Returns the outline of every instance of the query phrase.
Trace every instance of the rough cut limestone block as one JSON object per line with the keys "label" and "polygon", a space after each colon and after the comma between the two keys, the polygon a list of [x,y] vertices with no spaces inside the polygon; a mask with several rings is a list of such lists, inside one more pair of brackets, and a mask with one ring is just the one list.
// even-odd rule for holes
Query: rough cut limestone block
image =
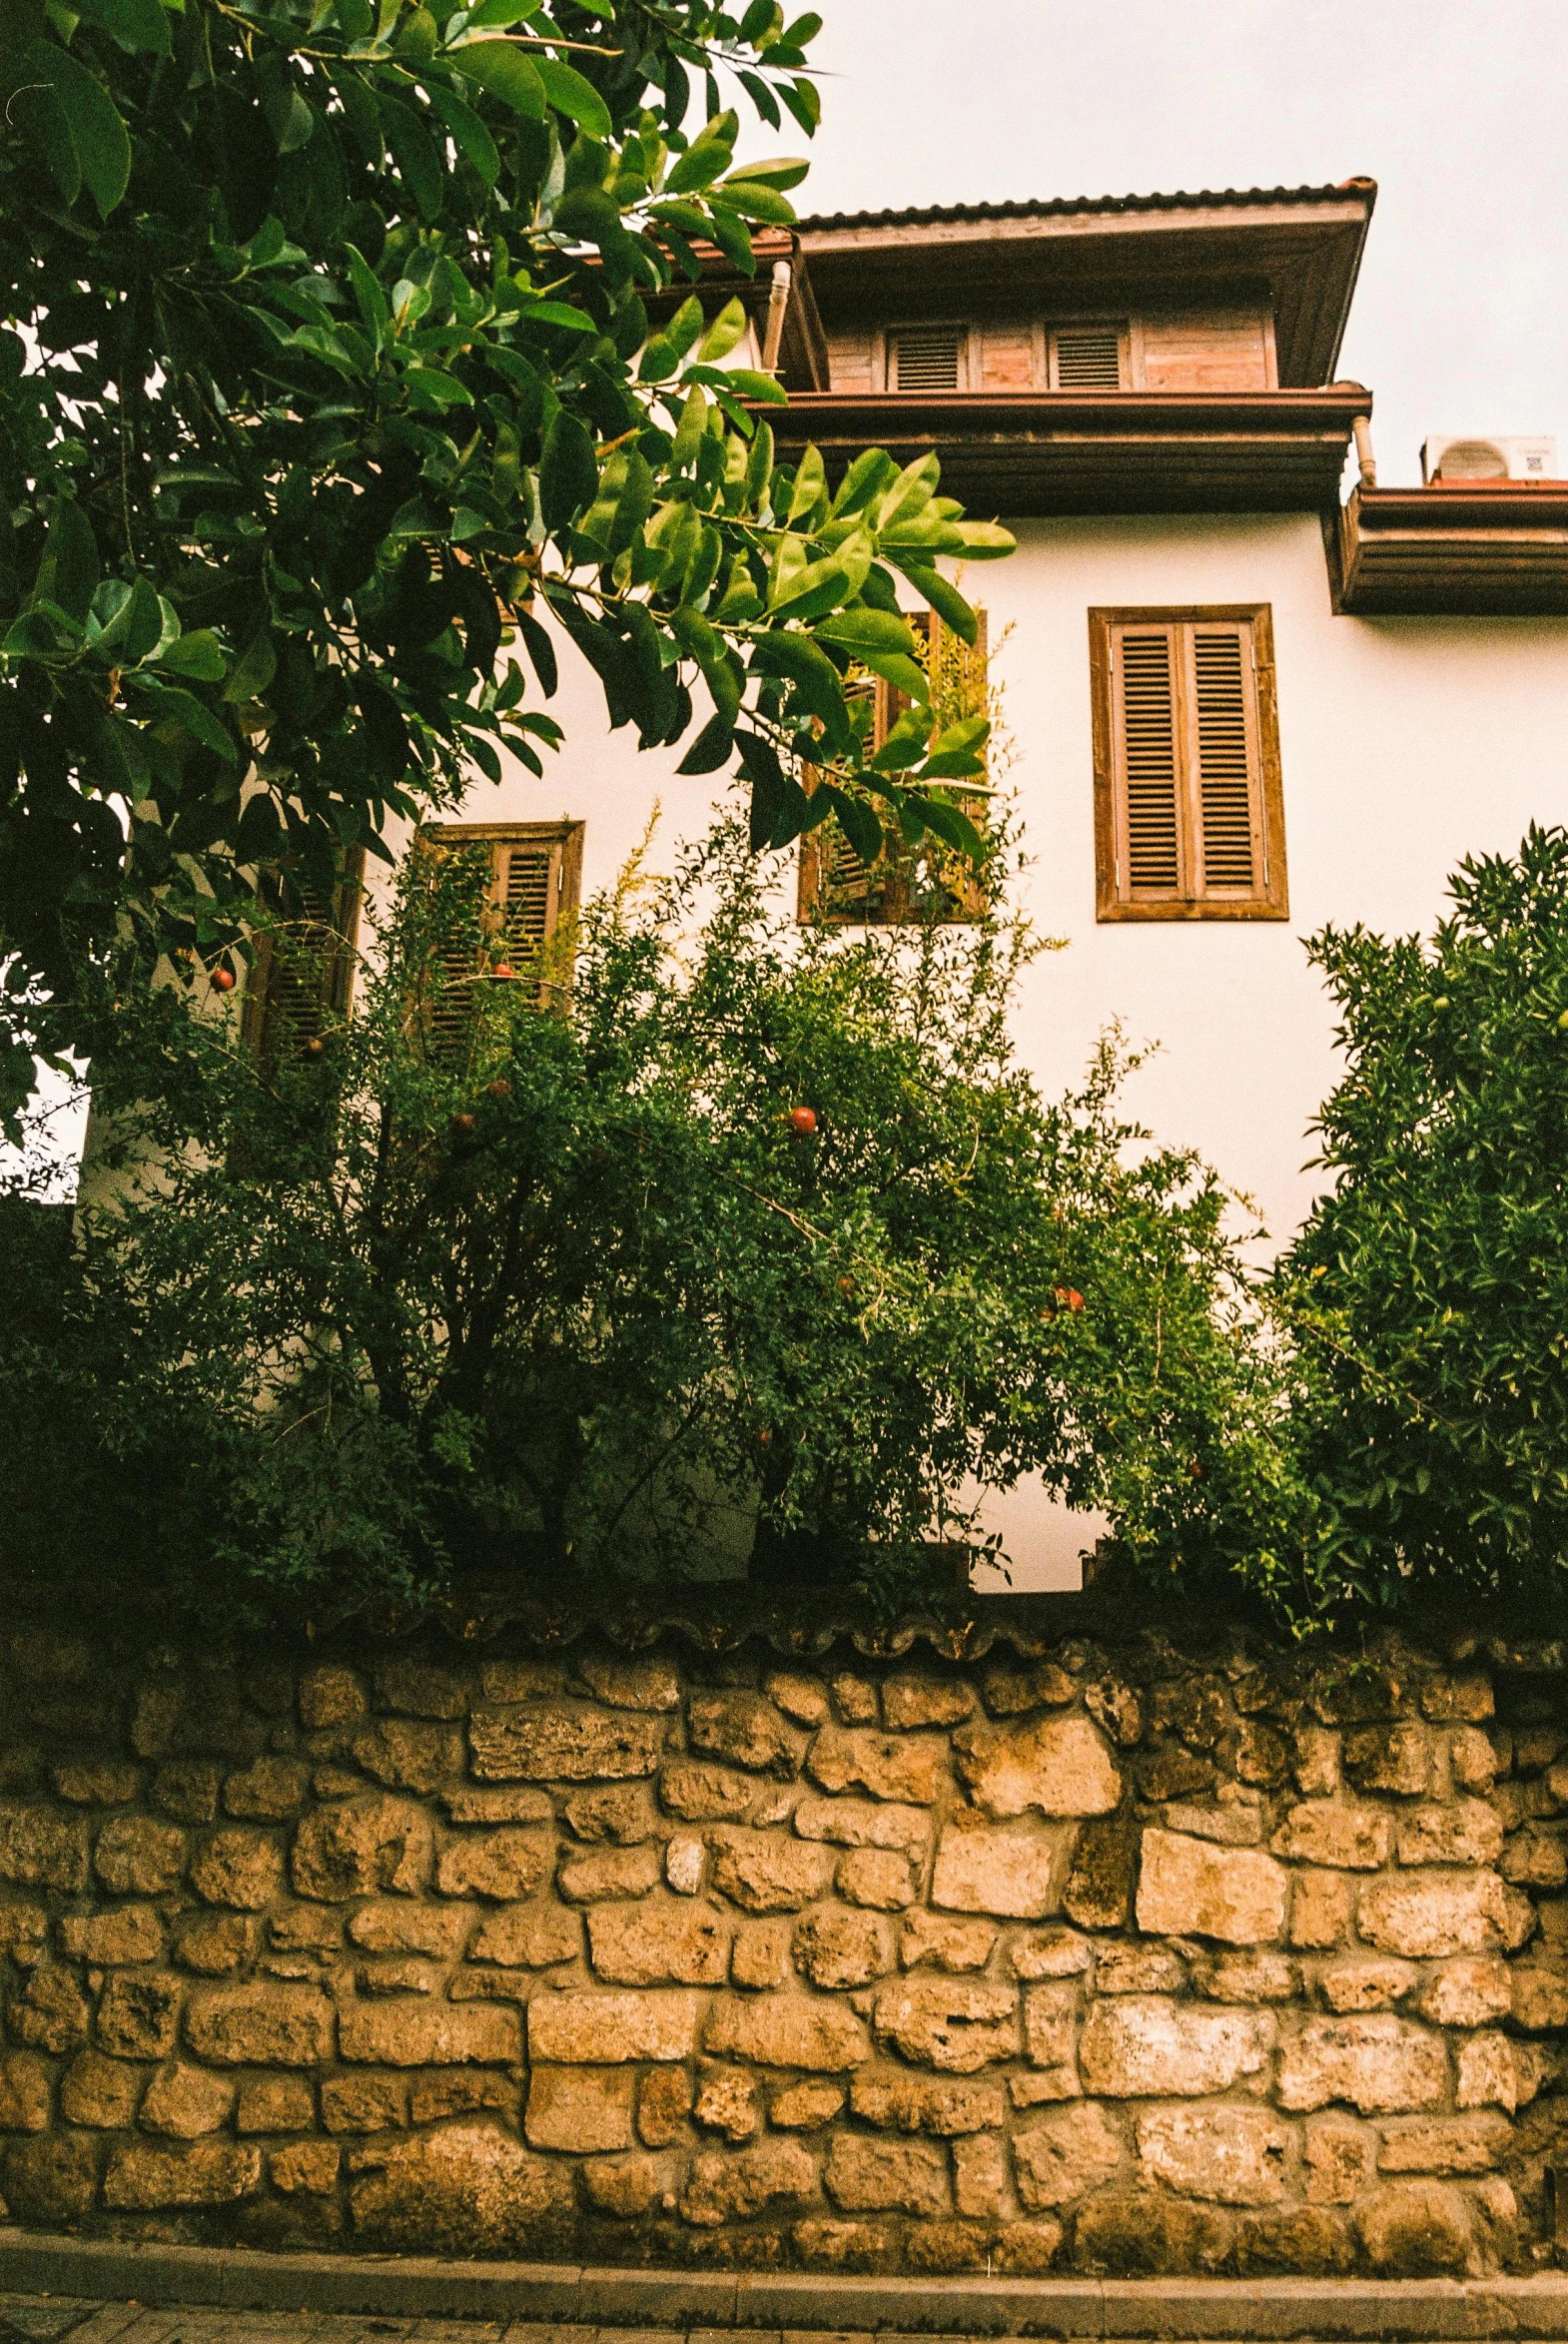
{"label": "rough cut limestone block", "polygon": [[632,2144],[632,2119],[635,2078],[629,2067],[547,2066],[535,2063],[529,2073],[524,2132],[529,2143],[535,2148],[594,2153],[629,2148]]}
{"label": "rough cut limestone block", "polygon": [[713,1885],[718,1892],[750,1914],[796,1912],[825,1893],[832,1875],[833,1859],[823,1846],[786,1839],[773,1833],[730,1828],[712,1835]]}
{"label": "rough cut limestone block", "polygon": [[1512,1993],[1508,1963],[1498,1958],[1458,1957],[1444,1963],[1428,1975],[1416,2002],[1423,2016],[1435,2024],[1468,2028],[1481,2026],[1510,2013]]}
{"label": "rough cut limestone block", "polygon": [[647,1903],[634,1906],[611,1904],[590,1912],[587,1918],[592,1966],[596,1975],[608,1982],[629,1985],[676,1983],[691,1985],[723,1984],[727,1971],[732,1923],[728,1917],[707,1904]]}
{"label": "rough cut limestone block", "polygon": [[793,1817],[794,1830],[803,1839],[830,1842],[850,1849],[867,1848],[923,1855],[930,1837],[931,1819],[927,1809],[896,1803],[882,1803],[849,1797],[829,1798],[806,1797],[797,1803]]}
{"label": "rough cut limestone block", "polygon": [[1035,1811],[1060,1819],[1110,1814],[1121,1803],[1122,1775],[1102,1736],[1087,1717],[1045,1718],[1008,1731],[978,1724],[960,1729],[953,1737],[960,1772],[979,1808],[1000,1821]]}
{"label": "rough cut limestone block", "polygon": [[864,1986],[887,1974],[896,1965],[892,1926],[882,1917],[863,1912],[848,1912],[831,1906],[818,1908],[800,1923],[794,1936],[794,1955],[797,1967],[814,1985],[829,1990]]}
{"label": "rough cut limestone block", "polygon": [[0,1879],[25,1886],[50,1887],[77,1894],[85,1888],[88,1876],[89,1825],[85,1817],[61,1817],[49,1808],[0,1804]]}
{"label": "rough cut limestone block", "polygon": [[1165,1830],[1145,1830],[1137,1903],[1138,1928],[1149,1935],[1201,1936],[1232,1945],[1261,1945],[1277,1941],[1284,1929],[1288,1883],[1283,1867],[1259,1851],[1221,1848]]}
{"label": "rough cut limestone block", "polygon": [[565,1852],[557,1878],[558,1893],[570,1903],[589,1906],[605,1901],[642,1899],[659,1885],[662,1869],[659,1849],[651,1846],[595,1847]]}
{"label": "rough cut limestone block", "polygon": [[900,1945],[900,1959],[906,1969],[925,1964],[952,1972],[983,1970],[991,1957],[1000,1933],[994,1925],[980,1921],[953,1920],[919,1911],[910,1914],[903,1926]]}
{"label": "rough cut limestone block", "polygon": [[258,2148],[205,2139],[185,2149],[167,2149],[139,2143],[117,2146],[111,2153],[104,2181],[104,2204],[115,2209],[147,2209],[217,2205],[243,2198],[259,2188],[263,2158]]}
{"label": "rough cut limestone block", "polygon": [[944,1828],[938,1849],[931,1890],[931,1904],[943,1910],[1027,1919],[1042,1918],[1059,1906],[1070,1835],[1033,1820],[995,1826],[956,1820]]}
{"label": "rough cut limestone block", "polygon": [[1280,2105],[1291,2110],[1313,2109],[1335,2100],[1347,2101],[1366,2114],[1436,2106],[1444,2096],[1448,2080],[1447,2052],[1442,2037],[1394,2016],[1382,2015],[1307,2021],[1281,2052],[1277,2089]]}
{"label": "rough cut limestone block", "polygon": [[553,1835],[517,1829],[502,1829],[466,1837],[441,1850],[436,1863],[436,1887],[440,1895],[455,1898],[474,1896],[497,1902],[514,1902],[530,1896],[547,1876],[556,1853]]}
{"label": "rough cut limestone block", "polygon": [[115,1817],[99,1834],[94,1853],[94,1872],[106,1888],[119,1895],[158,1895],[176,1888],[184,1875],[186,1859],[186,1834],[180,1827],[137,1816]]}
{"label": "rough cut limestone block", "polygon": [[924,1727],[945,1726],[963,1722],[973,1714],[976,1705],[973,1688],[960,1678],[945,1678],[910,1670],[893,1672],[885,1679],[882,1690],[883,1723],[891,1731],[909,1731]]}
{"label": "rough cut limestone block", "polygon": [[233,2079],[180,2062],[156,2075],[142,2101],[139,2119],[142,2129],[178,2138],[191,2139],[214,2133],[226,2122],[236,2097]]}
{"label": "rough cut limestone block", "polygon": [[1504,2116],[1479,2114],[1445,2119],[1401,2119],[1384,2126],[1377,2156],[1378,2171],[1473,2175],[1493,2169],[1513,2145],[1513,2127]]}
{"label": "rough cut limestone block", "polygon": [[596,1697],[610,1707],[655,1713],[669,1712],[679,1707],[680,1689],[678,1674],[669,1658],[655,1655],[632,1657],[610,1654],[589,1655],[577,1662],[578,1673]]}
{"label": "rough cut limestone block", "polygon": [[1096,2105],[1081,2104],[1052,2114],[1014,2134],[1013,2149],[1019,2196],[1031,2210],[1064,2207],[1099,2189],[1116,2174],[1126,2155],[1123,2136],[1107,2111]]}
{"label": "rough cut limestone block", "polygon": [[255,1985],[193,1992],[185,2013],[187,2043],[198,2058],[215,2064],[296,2067],[316,2066],[331,2057],[335,2010],[324,1994],[313,1986],[260,1982]]}
{"label": "rough cut limestone block", "polygon": [[1420,1972],[1411,1964],[1393,1959],[1347,1960],[1323,1971],[1318,1982],[1324,1999],[1331,2011],[1343,2014],[1386,2008],[1407,1995],[1418,1981]]}
{"label": "rough cut limestone block", "polygon": [[1078,2056],[1085,2093],[1115,2096],[1194,2096],[1226,2090],[1242,2076],[1260,2072],[1273,2046],[1277,2026],[1271,2012],[1190,2007],[1158,1997],[1130,1997],[1096,2003],[1084,2027]]}
{"label": "rough cut limestone block", "polygon": [[537,1993],[528,2003],[528,2054],[531,2061],[583,2064],[647,2060],[669,2061],[689,2058],[694,2048],[699,1996],[674,1990],[644,1992],[605,1990]]}
{"label": "rough cut limestone block", "polygon": [[816,2160],[795,2140],[767,2140],[736,2152],[699,2154],[694,2160],[679,2202],[683,2219],[698,2227],[716,2227],[728,2220],[752,2216],[777,2201],[798,2202],[815,2196],[817,2187]]}
{"label": "rough cut limestone block", "polygon": [[339,2008],[339,2051],[345,2061],[399,2067],[513,2062],[521,2056],[520,2014],[505,2006],[481,2002],[458,2004],[396,1997],[366,2002],[346,2000]]}
{"label": "rough cut limestone block", "polygon": [[845,2211],[899,2211],[916,2215],[935,2215],[950,2211],[951,2199],[947,2157],[937,2145],[919,2140],[873,2138],[841,2133],[830,2144],[823,2175],[826,2192]]}
{"label": "rough cut limestone block", "polygon": [[805,1770],[821,1788],[832,1793],[862,1788],[878,1799],[925,1806],[936,1800],[947,1779],[948,1746],[945,1738],[929,1735],[889,1736],[859,1728],[846,1729],[831,1725],[823,1727],[810,1743]]}
{"label": "rough cut limestone block", "polygon": [[716,2001],[711,2007],[704,2030],[704,2048],[717,2055],[750,2059],[759,2064],[828,2073],[846,2072],[866,2062],[872,2049],[864,2025],[843,2003],[795,1993],[764,1993],[754,1999]]}
{"label": "rough cut limestone block", "polygon": [[121,1972],[113,1974],[100,1997],[95,2024],[97,2046],[113,2055],[134,2058],[162,2058],[172,2049],[177,2037],[185,1982],[171,1972]]}
{"label": "rough cut limestone block", "polygon": [[1467,1798],[1448,1806],[1423,1807],[1396,1819],[1396,1854],[1400,1865],[1494,1865],[1502,1851],[1503,1827],[1494,1811],[1482,1800]]}
{"label": "rough cut limestone block", "polygon": [[1137,2127],[1139,2154],[1146,2175],[1183,2195],[1229,2205],[1257,2206],[1279,2203],[1284,2193],[1284,2175],[1289,2136],[1287,2127],[1264,2108],[1228,2105],[1159,2110],[1139,2116]]}
{"label": "rough cut limestone block", "polygon": [[156,1960],[163,1952],[164,1930],[155,1908],[137,1904],[98,1914],[63,1916],[58,1927],[59,1948],[68,1957],[100,1966],[131,1965]]}
{"label": "rough cut limestone block", "polygon": [[1479,1871],[1403,1879],[1395,1877],[1368,1883],[1359,1896],[1356,1924],[1363,1939],[1380,1950],[1415,1959],[1519,1949],[1536,1927],[1533,1908],[1524,1893],[1506,1886],[1493,1871]]}
{"label": "rough cut limestone block", "polygon": [[365,1797],[325,1806],[307,1815],[297,1829],[290,1861],[291,1880],[298,1895],[323,1902],[342,1903],[358,1897],[394,1892],[401,1895],[417,1895],[428,1883],[433,1851],[433,1829],[427,1814],[413,1802],[386,1797]]}
{"label": "rough cut limestone block", "polygon": [[884,1987],[876,1997],[875,2026],[878,2039],[894,2046],[909,2062],[949,2073],[969,2074],[995,2061],[1016,2056],[1019,2048],[1019,2003],[1015,1987],[960,1978],[912,1977]]}
{"label": "rough cut limestone block", "polygon": [[1391,1839],[1390,1818],[1380,1810],[1311,1800],[1292,1809],[1276,1832],[1271,1843],[1274,1854],[1289,1861],[1336,1869],[1376,1871],[1388,1861]]}
{"label": "rough cut limestone block", "polygon": [[[965,2135],[1002,2126],[1006,2116],[1001,2084],[993,2080],[958,2080],[943,2076],[914,2075],[891,2069],[855,2075],[850,2088],[850,2104],[854,2116],[881,2129],[932,2134],[943,2137]],[[779,2121],[775,2107],[772,2120]]]}
{"label": "rough cut limestone block", "polygon": [[686,1822],[737,1821],[748,1815],[764,1791],[755,1777],[722,1766],[672,1758],[660,1770],[658,1786],[660,1802],[666,1813]]}
{"label": "rough cut limestone block", "polygon": [[609,1781],[647,1777],[655,1772],[667,1729],[662,1719],[552,1702],[531,1707],[475,1710],[468,1724],[472,1771],[480,1779],[572,1782]]}
{"label": "rough cut limestone block", "polygon": [[508,2255],[549,2260],[571,2235],[571,2170],[557,2159],[531,2151],[494,2125],[477,2122],[454,2124],[407,2138],[380,2142],[351,2159],[358,2176],[350,2186],[355,2232],[369,2246],[446,2255]]}
{"label": "rough cut limestone block", "polygon": [[687,1731],[691,1749],[746,1770],[792,1779],[798,1772],[806,1744],[804,1736],[786,1724],[772,1702],[757,1693],[742,1691],[693,1692],[687,1703]]}
{"label": "rough cut limestone block", "polygon": [[841,1897],[851,1904],[889,1913],[905,1910],[914,1902],[917,1891],[908,1857],[892,1850],[865,1848],[847,1851],[836,1866],[835,1883]]}

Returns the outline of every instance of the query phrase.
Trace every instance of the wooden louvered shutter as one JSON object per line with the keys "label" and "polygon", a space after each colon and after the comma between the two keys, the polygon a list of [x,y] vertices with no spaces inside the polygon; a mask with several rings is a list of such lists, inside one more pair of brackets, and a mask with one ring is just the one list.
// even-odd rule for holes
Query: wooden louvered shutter
{"label": "wooden louvered shutter", "polygon": [[278,925],[259,934],[247,990],[243,1032],[248,1045],[266,1065],[299,1055],[329,1019],[346,1015],[351,1004],[364,874],[364,849],[356,847],[345,852],[342,878],[329,901],[312,885],[297,885],[294,904],[286,905],[280,889],[271,898]]}
{"label": "wooden louvered shutter", "polygon": [[[804,836],[799,861],[798,918],[836,925],[896,925],[933,919],[950,922],[980,919],[986,911],[985,894],[969,862],[931,840],[913,851],[892,843],[869,870],[834,821]],[[969,647],[931,611],[909,614],[915,633],[927,641],[935,722],[942,725],[987,699],[988,616],[977,610],[977,641]],[[873,747],[880,746],[911,703],[903,693],[883,679],[868,680],[863,688],[874,695]],[[988,801],[977,796],[964,802],[964,811],[984,829]]]}
{"label": "wooden louvered shutter", "polygon": [[1051,336],[1050,388],[1063,391],[1118,390],[1125,382],[1124,352],[1125,330],[1119,323],[1100,322],[1058,328]]}
{"label": "wooden louvered shutter", "polygon": [[1186,892],[1183,850],[1182,789],[1178,705],[1179,629],[1169,624],[1121,628],[1113,634],[1112,665],[1118,814],[1120,881],[1131,900],[1174,898]]}
{"label": "wooden louvered shutter", "polygon": [[1099,917],[1286,917],[1287,907],[1269,614],[1265,606],[1250,610],[1091,612],[1091,655],[1095,698]]}
{"label": "wooden louvered shutter", "polygon": [[428,826],[419,834],[423,852],[483,852],[486,859],[480,940],[474,943],[471,927],[438,948],[424,1024],[433,1053],[444,1056],[460,1048],[475,1006],[475,987],[499,981],[496,970],[507,970],[511,981],[533,987],[542,1006],[558,996],[567,980],[554,969],[549,949],[574,918],[579,901],[584,824],[567,822],[555,824],[445,824]]}
{"label": "wooden louvered shutter", "polygon": [[953,324],[901,328],[887,335],[887,389],[904,391],[935,391],[961,390],[967,387],[968,329]]}
{"label": "wooden louvered shutter", "polygon": [[1193,625],[1185,630],[1190,693],[1191,791],[1194,839],[1192,893],[1201,899],[1236,893],[1249,897],[1258,893],[1262,863],[1261,780],[1252,689],[1250,627],[1244,622]]}

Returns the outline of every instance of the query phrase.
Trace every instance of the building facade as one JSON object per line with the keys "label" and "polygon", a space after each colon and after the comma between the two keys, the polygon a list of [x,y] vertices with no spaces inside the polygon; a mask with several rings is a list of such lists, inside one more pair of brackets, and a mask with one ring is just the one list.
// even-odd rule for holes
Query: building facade
{"label": "building facade", "polygon": [[[1332,1012],[1300,941],[1328,921],[1396,932],[1429,927],[1463,855],[1515,848],[1528,823],[1568,820],[1568,487],[1537,440],[1525,478],[1505,477],[1508,450],[1461,440],[1419,490],[1377,486],[1368,388],[1336,380],[1339,352],[1376,193],[1370,180],[1331,188],[940,209],[813,219],[762,241],[764,265],[749,286],[714,280],[715,304],[739,289],[753,309],[754,364],[769,333],[792,405],[775,419],[782,449],[817,444],[833,476],[864,447],[940,454],[945,489],[1016,531],[1019,552],[965,581],[987,610],[992,664],[1017,756],[1007,776],[1031,861],[1021,892],[1040,929],[1068,945],[1029,972],[1017,1027],[1022,1053],[1049,1092],[1074,1084],[1108,1024],[1158,1049],[1133,1079],[1126,1104],[1163,1142],[1195,1146],[1255,1207],[1274,1242],[1289,1236],[1315,1192],[1310,1122],[1336,1075]],[[519,937],[538,932],[576,895],[607,886],[643,837],[657,800],[664,843],[706,828],[716,783],[677,776],[678,751],[638,752],[631,732],[608,733],[597,683],[568,651],[555,707],[569,742],[541,781],[513,768],[498,786],[478,779],[460,817],[483,830]]]}

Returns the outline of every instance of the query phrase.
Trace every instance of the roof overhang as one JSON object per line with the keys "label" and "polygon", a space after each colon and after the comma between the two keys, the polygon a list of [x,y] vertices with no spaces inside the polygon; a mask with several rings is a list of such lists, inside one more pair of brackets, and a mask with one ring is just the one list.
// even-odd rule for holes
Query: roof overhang
{"label": "roof overhang", "polygon": [[1355,178],[1338,187],[1025,205],[959,206],[931,212],[846,216],[801,221],[797,229],[823,316],[830,326],[868,314],[919,316],[986,307],[1203,305],[1261,294],[1273,312],[1280,386],[1311,389],[1333,378],[1376,193],[1375,182]]}
{"label": "roof overhang", "polygon": [[816,443],[835,479],[860,451],[882,445],[902,463],[934,450],[942,461],[942,485],[978,517],[1114,512],[1321,510],[1337,505],[1340,479],[1355,416],[1370,412],[1369,392],[1354,385],[1313,391],[1169,395],[1140,393],[808,393],[792,396],[788,409],[764,409],[782,451]]}
{"label": "roof overhang", "polygon": [[1432,482],[1419,488],[1360,486],[1327,527],[1337,608],[1354,615],[1568,615],[1568,481]]}

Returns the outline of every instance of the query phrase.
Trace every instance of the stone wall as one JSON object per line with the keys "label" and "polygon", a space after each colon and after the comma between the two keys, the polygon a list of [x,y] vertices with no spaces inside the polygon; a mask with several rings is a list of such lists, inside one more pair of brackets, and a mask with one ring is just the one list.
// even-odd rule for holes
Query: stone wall
{"label": "stone wall", "polygon": [[742,1638],[721,1654],[673,1631],[637,1649],[589,1634],[549,1653],[538,1637],[205,1653],[25,1628],[5,1638],[0,1700],[0,2153],[11,2218],[102,2233],[565,2259],[803,2265],[852,2270],[1466,2271],[1531,2268],[1553,2257],[1561,2031],[1568,2014],[1568,1754],[1561,1647],[1290,1655],[1233,1630],[1060,1636],[1040,1607],[1013,1607],[1014,1628],[834,1640],[813,1658]]}

